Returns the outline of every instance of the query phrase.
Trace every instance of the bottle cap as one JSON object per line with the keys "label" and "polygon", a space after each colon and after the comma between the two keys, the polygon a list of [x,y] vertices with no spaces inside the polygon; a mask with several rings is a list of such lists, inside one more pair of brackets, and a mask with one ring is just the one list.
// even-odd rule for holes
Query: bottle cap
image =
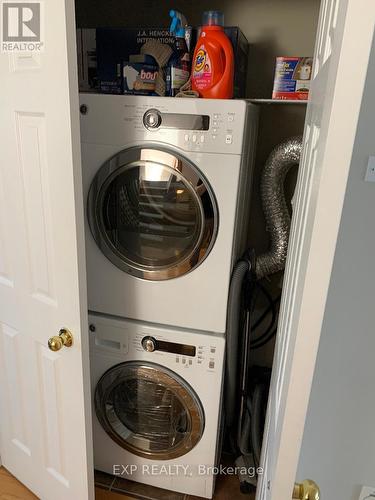
{"label": "bottle cap", "polygon": [[215,11],[211,10],[213,11],[207,11],[203,13],[203,23],[202,21],[203,26],[224,26],[224,14],[219,11]]}

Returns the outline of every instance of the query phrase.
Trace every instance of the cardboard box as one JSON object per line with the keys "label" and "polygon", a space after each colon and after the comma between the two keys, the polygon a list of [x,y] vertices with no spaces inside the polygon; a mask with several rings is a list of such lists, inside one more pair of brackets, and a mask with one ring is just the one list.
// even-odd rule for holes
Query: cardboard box
{"label": "cardboard box", "polygon": [[309,93],[313,59],[312,57],[276,57],[276,64],[274,84],[272,96],[272,99],[281,100],[307,100]]}

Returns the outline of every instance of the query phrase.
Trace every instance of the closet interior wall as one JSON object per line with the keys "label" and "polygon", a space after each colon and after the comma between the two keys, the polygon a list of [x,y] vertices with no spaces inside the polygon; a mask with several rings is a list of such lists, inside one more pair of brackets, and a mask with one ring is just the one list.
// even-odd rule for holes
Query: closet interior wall
{"label": "closet interior wall", "polygon": [[[199,25],[203,11],[214,9],[224,12],[226,25],[239,26],[249,41],[249,54],[246,98],[271,98],[276,56],[308,56],[313,55],[320,4],[320,0],[199,0],[165,0],[161,2],[154,0],[76,0],[76,20],[78,28],[107,27],[135,27],[169,26],[169,9],[173,8],[182,11],[191,25]],[[262,105],[254,177],[254,186],[249,233],[249,244],[258,253],[265,251],[269,244],[263,216],[258,188],[263,165],[273,147],[285,139],[303,132],[306,108],[304,104],[273,104]],[[269,343],[257,352],[256,364],[272,366],[273,343]],[[282,275],[276,275],[267,283],[267,287],[272,289],[274,295],[279,294]],[[296,171],[292,171],[285,182],[289,199],[293,193],[296,176]]]}

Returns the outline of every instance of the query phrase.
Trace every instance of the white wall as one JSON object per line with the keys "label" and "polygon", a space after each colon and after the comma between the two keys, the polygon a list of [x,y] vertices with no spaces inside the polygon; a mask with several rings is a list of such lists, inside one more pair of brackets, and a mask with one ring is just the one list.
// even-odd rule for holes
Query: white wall
{"label": "white wall", "polygon": [[[375,183],[364,183],[364,176],[369,155],[375,155],[375,49],[374,42],[358,128],[331,280],[316,368],[301,453],[297,479],[313,478],[320,486],[323,500],[358,500],[362,485],[375,486],[375,240]],[[353,78],[355,78],[355,61],[353,61]]]}

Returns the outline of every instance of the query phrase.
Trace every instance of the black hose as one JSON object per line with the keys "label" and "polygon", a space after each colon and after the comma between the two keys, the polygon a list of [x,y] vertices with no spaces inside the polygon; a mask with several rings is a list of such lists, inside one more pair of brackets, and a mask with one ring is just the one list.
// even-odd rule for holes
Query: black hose
{"label": "black hose", "polygon": [[251,426],[251,435],[253,454],[254,461],[257,468],[260,463],[261,452],[263,436],[264,420],[264,409],[265,399],[267,392],[267,388],[265,384],[260,383],[255,387],[253,395],[252,407]]}
{"label": "black hose", "polygon": [[277,305],[281,298],[281,293],[279,296],[274,299],[272,299],[270,304],[267,308],[251,327],[253,331],[257,329],[262,323],[271,311],[272,313],[272,317],[271,324],[273,323],[275,314],[276,312],[275,306]]}
{"label": "black hose", "polygon": [[227,427],[232,427],[235,421],[236,404],[238,389],[238,346],[240,322],[241,304],[242,291],[244,280],[250,269],[250,262],[241,259],[235,266],[232,276],[230,286],[228,302],[227,332],[226,355],[226,367],[225,394],[224,399],[225,403],[226,423]]}
{"label": "black hose", "polygon": [[251,348],[254,349],[258,349],[262,347],[269,342],[272,338],[276,336],[277,330],[277,328],[276,327],[273,331],[267,334],[260,336],[257,340],[257,341],[252,343]]}
{"label": "black hose", "polygon": [[256,322],[250,327],[253,333],[263,322],[269,314],[270,312],[272,313],[269,325],[266,329],[262,334],[258,336],[252,335],[252,340],[250,345],[250,349],[256,349],[264,345],[272,339],[275,334],[275,330],[277,326],[278,308],[276,307],[279,302],[281,298],[281,294],[274,300],[266,288],[257,283],[256,287],[259,287],[268,301],[269,305]]}

